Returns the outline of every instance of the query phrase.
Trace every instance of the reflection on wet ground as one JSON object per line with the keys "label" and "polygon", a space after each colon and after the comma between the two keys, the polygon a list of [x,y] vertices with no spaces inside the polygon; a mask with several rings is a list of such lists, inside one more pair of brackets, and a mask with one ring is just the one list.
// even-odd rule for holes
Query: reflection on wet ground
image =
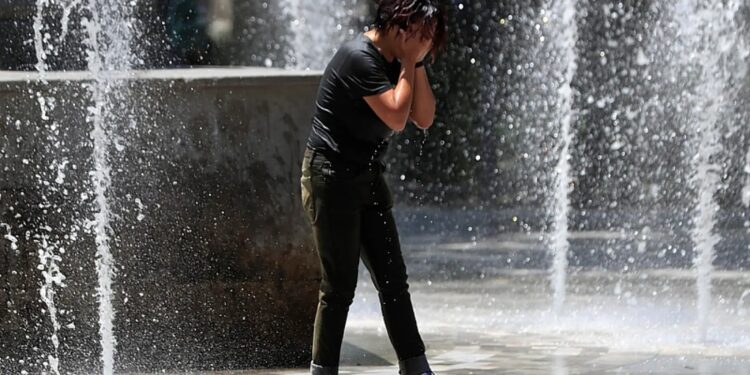
{"label": "reflection on wet ground", "polygon": [[[632,274],[614,274],[610,272],[579,272],[570,278],[570,296],[563,314],[557,318],[549,312],[550,297],[546,274],[534,271],[510,271],[506,275],[485,279],[444,282],[430,281],[426,274],[418,273],[412,279],[412,294],[431,363],[439,375],[492,374],[547,375],[645,374],[750,375],[750,303],[743,291],[750,289],[750,274],[725,272],[717,274],[714,287],[715,299],[708,342],[699,342],[695,325],[694,281],[689,271],[655,271]],[[398,374],[397,362],[381,320],[377,295],[364,272],[348,324],[342,356],[341,374]],[[282,375],[300,375],[308,373],[305,369],[277,369],[209,373],[226,375],[257,374]]]}

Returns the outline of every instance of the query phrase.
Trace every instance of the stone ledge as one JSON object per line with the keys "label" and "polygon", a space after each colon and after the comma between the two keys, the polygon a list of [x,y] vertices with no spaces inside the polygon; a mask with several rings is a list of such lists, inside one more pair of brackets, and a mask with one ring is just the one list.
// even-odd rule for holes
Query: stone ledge
{"label": "stone ledge", "polygon": [[[306,85],[318,82],[322,72],[316,71],[297,71],[274,68],[250,67],[216,67],[214,68],[194,68],[151,70],[118,71],[105,73],[107,78],[119,80],[146,81],[173,81],[186,83],[204,81],[215,82],[238,81],[245,85],[289,85],[302,84]],[[19,83],[26,84],[33,82],[38,82],[42,81],[42,75],[35,71],[0,71],[0,84],[9,88]],[[48,82],[86,82],[94,79],[93,73],[86,71],[56,71],[44,73],[44,79]]]}

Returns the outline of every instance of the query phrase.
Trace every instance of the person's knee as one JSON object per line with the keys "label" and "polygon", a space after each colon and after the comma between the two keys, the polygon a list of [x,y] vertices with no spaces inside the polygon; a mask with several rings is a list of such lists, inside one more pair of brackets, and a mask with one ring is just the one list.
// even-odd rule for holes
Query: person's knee
{"label": "person's knee", "polygon": [[396,282],[385,283],[379,286],[378,291],[382,301],[397,300],[405,297],[408,298],[409,296],[409,287],[406,281]]}
{"label": "person's knee", "polygon": [[320,302],[326,305],[332,306],[336,306],[347,307],[351,305],[353,301],[354,297],[354,287],[348,287],[346,288],[329,288],[321,289],[319,296]]}

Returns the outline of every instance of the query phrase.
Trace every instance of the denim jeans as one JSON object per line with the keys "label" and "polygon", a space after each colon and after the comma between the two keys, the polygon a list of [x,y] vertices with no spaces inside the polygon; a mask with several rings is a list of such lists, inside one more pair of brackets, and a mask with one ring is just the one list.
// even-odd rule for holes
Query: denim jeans
{"label": "denim jeans", "polygon": [[312,364],[313,374],[336,374],[339,363],[341,346],[349,307],[353,300],[358,276],[358,267],[360,257],[368,269],[379,295],[382,312],[389,337],[399,359],[402,375],[422,374],[430,370],[424,355],[425,347],[418,331],[407,283],[407,274],[401,251],[397,229],[392,213],[393,202],[391,194],[383,176],[384,166],[378,162],[358,168],[308,149],[303,160],[301,181],[303,206],[311,223],[316,250],[319,256],[322,275],[312,349]]}

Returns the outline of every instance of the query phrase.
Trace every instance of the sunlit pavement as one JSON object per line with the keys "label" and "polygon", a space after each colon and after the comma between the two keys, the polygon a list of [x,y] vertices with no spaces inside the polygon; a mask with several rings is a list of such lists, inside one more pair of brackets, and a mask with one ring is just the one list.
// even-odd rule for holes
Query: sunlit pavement
{"label": "sunlit pavement", "polygon": [[[430,343],[429,352],[434,370],[439,374],[512,374],[527,375],[544,374],[548,375],[603,374],[750,374],[750,357],[736,358],[716,356],[684,355],[661,353],[612,351],[605,347],[572,346],[557,338],[530,335],[497,337],[474,335],[467,336],[454,332],[441,335],[425,335]],[[392,364],[394,359],[387,346],[379,344],[388,338],[361,332],[350,332],[344,351],[344,365],[340,374],[397,374],[397,367]],[[225,372],[221,374],[289,374],[307,374],[304,370],[260,370],[256,371]]]}
{"label": "sunlit pavement", "polygon": [[[750,374],[750,302],[746,291],[750,289],[750,274],[725,272],[716,274],[711,324],[706,341],[698,340],[700,329],[696,327],[691,275],[689,271],[654,271],[647,273],[620,275],[609,272],[583,272],[571,276],[569,287],[571,293],[561,314],[557,316],[549,311],[549,291],[544,273],[530,271],[510,271],[506,276],[489,279],[442,282],[432,282],[419,275],[412,281],[412,294],[433,370],[440,374],[511,374],[528,375],[621,374]],[[343,350],[341,374],[397,374],[397,362],[381,320],[375,291],[365,277],[360,283],[356,300],[352,307]],[[239,375],[244,374],[307,374],[305,369],[233,371],[195,374]]]}
{"label": "sunlit pavement", "polygon": [[[571,277],[569,288],[572,292],[565,309],[557,318],[547,308],[550,303],[549,291],[544,273],[515,271],[491,280],[470,280],[439,283],[422,280],[413,281],[414,301],[428,347],[428,354],[435,371],[440,374],[724,374],[750,374],[750,313],[750,304],[744,291],[750,289],[750,275],[739,273],[717,274],[712,326],[708,327],[708,339],[701,342],[695,322],[690,272],[664,271],[617,277],[611,273],[588,272]],[[353,307],[344,360],[346,373],[397,374],[397,369],[385,363],[396,363],[378,314],[375,295],[364,281],[359,290],[360,297]]]}
{"label": "sunlit pavement", "polygon": [[[546,250],[531,236],[518,235],[484,242],[437,241],[433,238],[404,238],[404,256],[409,269],[411,291],[418,320],[433,370],[440,375],[492,374],[546,375],[649,374],[750,375],[750,272],[716,271],[713,275],[712,301],[709,326],[699,327],[697,321],[695,271],[688,269],[662,269],[634,271],[618,271],[589,268],[568,270],[567,297],[560,313],[552,313],[552,289],[540,255]],[[398,374],[397,359],[390,345],[381,317],[377,295],[366,271],[361,267],[361,275],[354,304],[351,308],[342,354],[341,374]],[[192,374],[219,375],[301,375],[310,373],[305,369],[263,369]],[[596,239],[612,237],[599,233],[589,235]]]}

